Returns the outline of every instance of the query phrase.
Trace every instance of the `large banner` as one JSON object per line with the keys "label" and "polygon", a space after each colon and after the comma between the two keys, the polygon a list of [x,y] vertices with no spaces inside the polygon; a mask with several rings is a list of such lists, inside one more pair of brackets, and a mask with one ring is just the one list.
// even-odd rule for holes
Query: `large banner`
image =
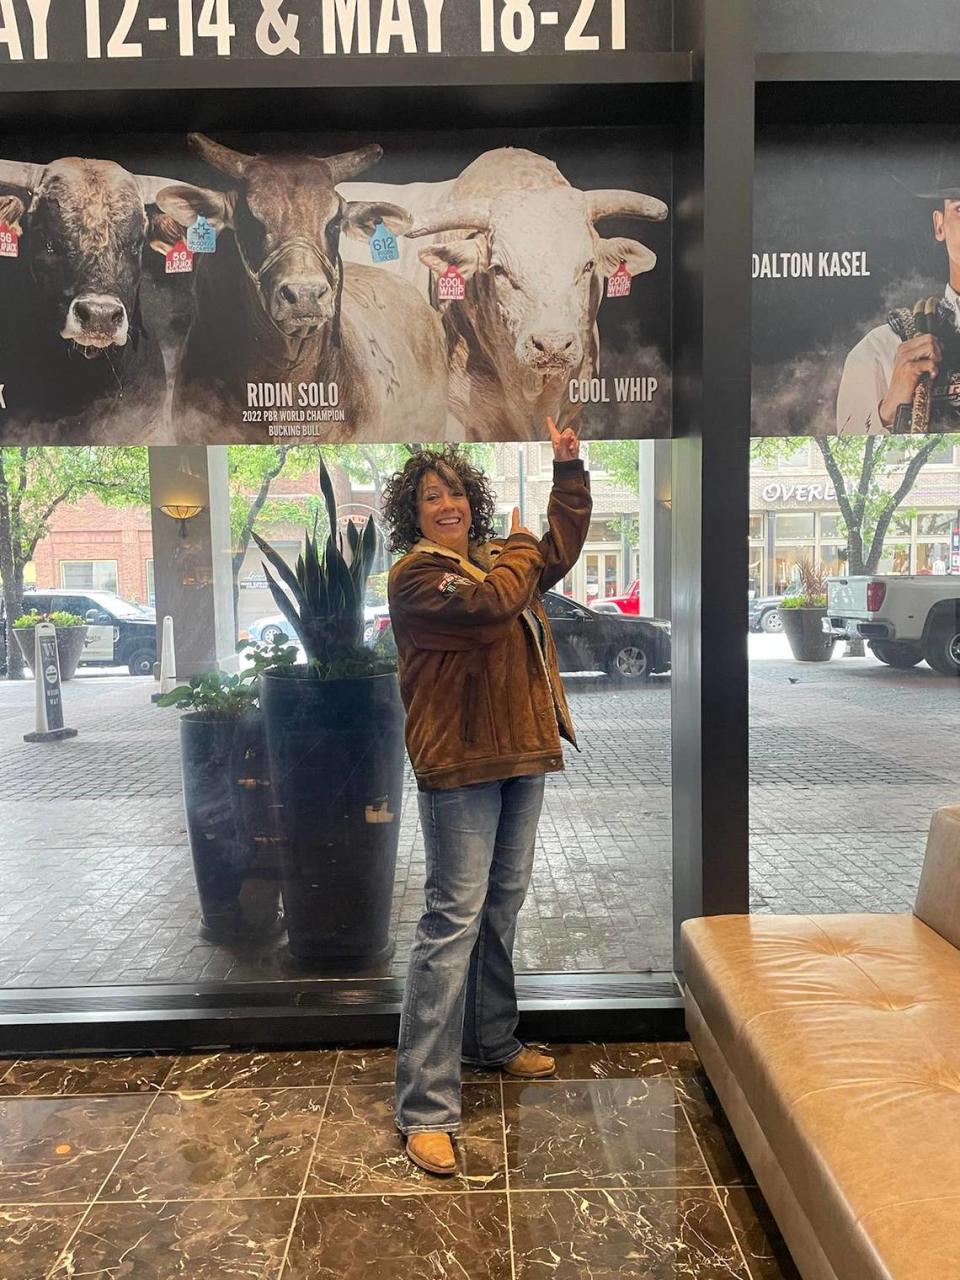
{"label": "large banner", "polygon": [[283,438],[328,442],[540,439],[544,417],[577,424],[585,437],[634,438],[670,434],[670,142],[658,130],[596,129],[356,135],[275,134],[106,137],[7,137],[0,147],[0,442],[61,444],[263,443]]}
{"label": "large banner", "polygon": [[759,139],[755,187],[754,237],[753,434],[763,436],[950,432],[960,430],[960,155],[955,132],[944,128],[842,127],[827,129],[778,128]]}

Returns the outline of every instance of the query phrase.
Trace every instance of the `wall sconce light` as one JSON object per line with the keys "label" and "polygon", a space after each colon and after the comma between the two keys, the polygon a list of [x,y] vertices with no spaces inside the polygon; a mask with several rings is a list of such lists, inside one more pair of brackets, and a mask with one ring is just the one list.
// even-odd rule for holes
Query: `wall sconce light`
{"label": "wall sconce light", "polygon": [[159,509],[170,518],[179,520],[180,528],[179,535],[181,539],[186,539],[186,521],[194,518],[205,510],[205,506],[192,504],[174,504],[162,504]]}

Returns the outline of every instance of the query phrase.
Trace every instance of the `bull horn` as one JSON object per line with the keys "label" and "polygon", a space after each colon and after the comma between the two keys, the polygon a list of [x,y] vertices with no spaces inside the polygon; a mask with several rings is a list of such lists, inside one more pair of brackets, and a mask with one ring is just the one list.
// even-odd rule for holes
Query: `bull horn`
{"label": "bull horn", "polygon": [[201,133],[189,133],[186,138],[191,149],[212,167],[227,176],[239,181],[243,178],[245,167],[253,157],[249,156],[218,143]]}
{"label": "bull horn", "polygon": [[416,238],[452,230],[488,230],[490,226],[490,207],[488,202],[479,202],[472,204],[457,204],[429,211],[420,218],[417,225],[405,234],[411,238]]}
{"label": "bull horn", "polygon": [[329,168],[334,185],[347,181],[374,165],[382,158],[383,150],[379,144],[369,144],[354,150],[330,156],[324,158],[324,162]]}
{"label": "bull horn", "polygon": [[0,183],[33,191],[39,184],[44,170],[44,166],[23,162],[0,160]]}
{"label": "bull horn", "polygon": [[134,175],[139,189],[143,205],[155,204],[158,193],[165,187],[173,185],[178,185],[178,181],[154,176]]}
{"label": "bull horn", "polygon": [[588,213],[591,223],[606,216],[630,216],[652,221],[664,221],[668,214],[668,207],[664,202],[656,198],[632,191],[619,189],[597,189],[586,192],[588,207]]}

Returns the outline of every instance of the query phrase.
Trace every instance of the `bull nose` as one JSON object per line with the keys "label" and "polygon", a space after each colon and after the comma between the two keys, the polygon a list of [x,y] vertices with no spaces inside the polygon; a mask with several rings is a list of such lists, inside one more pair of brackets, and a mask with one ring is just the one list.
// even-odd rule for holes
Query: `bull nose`
{"label": "bull nose", "polygon": [[276,291],[276,301],[281,310],[305,314],[318,312],[323,301],[330,292],[329,282],[324,277],[289,277],[279,282]]}
{"label": "bull nose", "polygon": [[124,323],[126,315],[124,306],[115,299],[91,297],[77,298],[72,306],[78,323],[85,329],[106,333],[114,332]]}
{"label": "bull nose", "polygon": [[574,353],[577,340],[576,334],[571,331],[546,331],[529,335],[527,342],[528,347],[534,356],[538,358],[555,359],[560,358],[567,359]]}

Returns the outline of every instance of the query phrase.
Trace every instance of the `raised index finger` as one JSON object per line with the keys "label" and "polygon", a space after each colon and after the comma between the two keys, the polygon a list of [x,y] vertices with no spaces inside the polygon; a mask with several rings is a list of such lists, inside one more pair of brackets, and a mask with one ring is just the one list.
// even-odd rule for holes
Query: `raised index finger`
{"label": "raised index finger", "polygon": [[555,444],[560,440],[560,433],[555,422],[552,417],[548,415],[546,419],[547,426],[551,437],[551,441]]}

